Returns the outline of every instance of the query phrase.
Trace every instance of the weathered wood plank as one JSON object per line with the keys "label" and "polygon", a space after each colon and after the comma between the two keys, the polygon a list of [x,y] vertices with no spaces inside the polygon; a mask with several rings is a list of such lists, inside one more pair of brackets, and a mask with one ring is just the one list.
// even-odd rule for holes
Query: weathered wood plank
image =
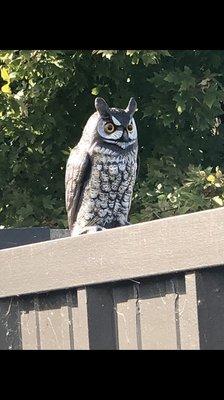
{"label": "weathered wood plank", "polygon": [[142,341],[142,348],[152,350],[178,349],[179,345],[178,344],[176,320],[175,308],[175,304],[177,296],[174,284],[172,280],[167,280],[162,277],[159,279],[152,279],[145,283],[142,281],[139,287],[140,300],[139,298],[140,308],[141,333]]}
{"label": "weathered wood plank", "polygon": [[16,349],[17,350],[22,348],[21,332],[20,327],[20,320],[19,303],[17,298],[8,298],[0,300],[0,350],[12,350]]}
{"label": "weathered wood plank", "polygon": [[81,288],[77,289],[77,293],[75,290],[68,291],[67,300],[68,298],[68,304],[70,308],[71,317],[70,318],[72,324],[73,334],[73,344],[71,344],[71,349],[82,350],[89,350],[89,337],[88,324],[87,309],[87,305],[86,288]]}
{"label": "weathered wood plank", "polygon": [[128,283],[113,288],[114,305],[116,314],[116,325],[118,341],[118,350],[132,350],[141,349],[141,343],[139,343],[137,330],[138,328],[137,324],[138,320],[138,307],[137,290],[136,286],[132,283]]}
{"label": "weathered wood plank", "polygon": [[185,275],[185,279],[186,289],[185,294],[180,295],[178,299],[179,326],[180,330],[180,340],[181,350],[196,350],[200,348],[199,339],[198,316],[198,309],[196,287],[196,282],[195,273],[189,273]]}
{"label": "weathered wood plank", "polygon": [[20,305],[21,321],[22,349],[26,350],[29,349],[33,350],[48,349],[89,349],[89,338],[88,329],[86,293],[85,289],[74,290],[60,291],[47,293],[37,296],[27,295],[29,296],[22,296],[19,300]]}
{"label": "weathered wood plank", "polygon": [[115,313],[112,292],[112,288],[109,286],[100,285],[95,287],[86,287],[87,297],[87,309],[88,319],[89,341],[89,345],[91,350],[113,350],[117,349],[116,325],[115,318]]}
{"label": "weathered wood plank", "polygon": [[67,303],[66,292],[58,291],[60,292],[46,293],[38,296],[38,316],[39,320],[40,340],[40,346],[41,350],[47,349],[48,350],[67,350],[71,348],[70,333],[69,324],[69,316]]}
{"label": "weathered wood plank", "polygon": [[0,251],[0,297],[5,297],[13,295],[46,291],[63,288],[76,287],[99,283],[129,279],[188,270],[196,270],[200,268],[224,264],[224,209],[220,208],[191,214],[168,218],[100,232],[93,235],[83,235],[79,237],[59,239]]}
{"label": "weathered wood plank", "polygon": [[220,267],[213,270],[207,270],[199,272],[196,275],[197,294],[198,304],[198,320],[200,336],[200,349],[205,350],[224,350],[224,267]]}
{"label": "weathered wood plank", "polygon": [[30,295],[26,296],[22,296],[19,300],[19,304],[21,324],[22,350],[36,350],[40,349],[40,336],[39,327],[38,312],[36,306],[37,301],[34,296]]}

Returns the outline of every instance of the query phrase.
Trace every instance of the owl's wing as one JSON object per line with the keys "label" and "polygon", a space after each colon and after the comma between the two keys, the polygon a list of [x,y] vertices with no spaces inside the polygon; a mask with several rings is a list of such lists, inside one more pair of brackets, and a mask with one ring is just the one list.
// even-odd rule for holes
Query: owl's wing
{"label": "owl's wing", "polygon": [[87,151],[80,148],[77,146],[72,150],[68,159],[66,167],[65,180],[65,192],[66,208],[68,216],[68,224],[70,230],[76,218],[78,205],[84,184],[88,177],[91,165],[89,155]]}

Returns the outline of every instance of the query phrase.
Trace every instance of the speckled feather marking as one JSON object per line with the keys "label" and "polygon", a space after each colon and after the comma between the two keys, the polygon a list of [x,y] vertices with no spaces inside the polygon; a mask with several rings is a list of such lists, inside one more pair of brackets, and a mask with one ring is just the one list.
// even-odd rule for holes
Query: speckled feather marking
{"label": "speckled feather marking", "polygon": [[98,225],[107,228],[111,228],[115,226],[125,225],[127,222],[136,175],[137,161],[137,150],[131,150],[124,155],[104,147],[96,146],[93,151],[91,159],[92,165],[90,176],[84,188],[76,221],[75,226],[82,228],[93,225]]}

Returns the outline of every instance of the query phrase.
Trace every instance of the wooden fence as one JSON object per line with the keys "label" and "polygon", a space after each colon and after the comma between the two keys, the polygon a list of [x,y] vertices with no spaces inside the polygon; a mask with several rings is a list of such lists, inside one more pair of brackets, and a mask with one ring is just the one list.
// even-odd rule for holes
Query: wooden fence
{"label": "wooden fence", "polygon": [[[42,242],[14,247],[0,250],[0,349],[179,349],[224,349],[224,208],[211,210],[138,224],[74,238],[66,237],[57,240],[57,236],[68,236],[67,231],[45,235]],[[10,231],[7,239],[13,247],[17,242],[10,241]]]}

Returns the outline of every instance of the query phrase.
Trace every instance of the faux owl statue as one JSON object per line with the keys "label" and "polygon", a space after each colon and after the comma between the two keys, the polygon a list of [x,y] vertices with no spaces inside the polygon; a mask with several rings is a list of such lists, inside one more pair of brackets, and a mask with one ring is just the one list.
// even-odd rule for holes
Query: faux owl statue
{"label": "faux owl statue", "polygon": [[104,229],[108,229],[125,225],[129,225],[128,218],[130,209],[133,190],[136,178],[138,145],[137,130],[136,124],[133,116],[137,108],[135,99],[131,98],[126,109],[110,108],[104,99],[98,97],[95,101],[96,111],[88,120],[83,131],[81,139],[77,145],[71,152],[67,162],[65,178],[66,206],[69,227],[72,237],[84,233],[93,233]]}

